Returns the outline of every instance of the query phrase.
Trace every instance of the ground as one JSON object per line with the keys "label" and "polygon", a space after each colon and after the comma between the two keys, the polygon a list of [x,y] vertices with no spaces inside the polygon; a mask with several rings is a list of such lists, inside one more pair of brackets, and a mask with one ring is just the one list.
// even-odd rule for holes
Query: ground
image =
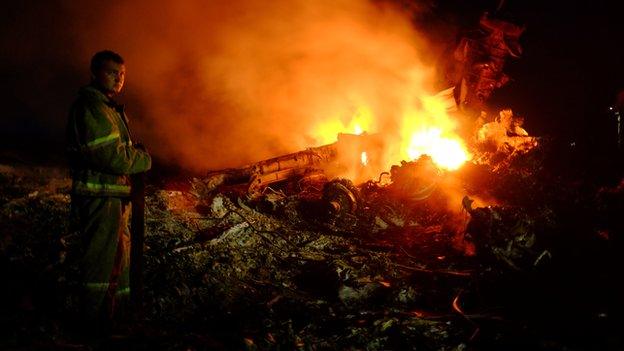
{"label": "ground", "polygon": [[145,349],[374,350],[570,350],[623,349],[624,341],[618,331],[622,309],[619,276],[624,188],[616,182],[597,181],[565,164],[555,147],[544,142],[540,148],[487,164],[468,164],[455,174],[466,196],[496,198],[496,204],[486,207],[470,206],[468,197],[454,209],[438,205],[448,200],[439,190],[423,201],[409,202],[369,196],[357,214],[341,218],[328,218],[317,211],[314,194],[275,194],[260,202],[247,202],[237,189],[207,190],[202,179],[178,177],[175,182],[150,180],[146,198],[145,299],[146,315],[140,326],[123,324],[113,336],[85,339],[76,324],[75,279],[77,235],[68,225],[70,179],[62,168],[27,166],[9,162],[0,166],[0,268],[7,290],[3,288],[0,349]]}

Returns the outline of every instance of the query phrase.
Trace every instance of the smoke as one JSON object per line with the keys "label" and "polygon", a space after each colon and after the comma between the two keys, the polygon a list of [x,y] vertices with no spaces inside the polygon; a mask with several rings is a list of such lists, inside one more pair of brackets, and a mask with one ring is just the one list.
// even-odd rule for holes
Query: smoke
{"label": "smoke", "polygon": [[[417,97],[427,93],[433,79],[434,70],[425,63],[433,49],[415,29],[411,19],[419,9],[412,1],[408,10],[398,1],[342,0],[307,0],[173,1],[92,2],[88,4],[57,0],[46,6],[18,5],[11,14],[28,22],[16,20],[6,28],[20,22],[24,35],[37,36],[36,40],[28,39],[11,49],[11,61],[20,66],[38,66],[42,55],[56,67],[66,63],[67,67],[54,75],[55,83],[65,74],[81,75],[85,84],[88,79],[88,61],[94,52],[110,48],[124,56],[128,72],[122,102],[127,102],[135,138],[145,143],[157,158],[195,171],[235,166],[321,144],[326,141],[317,128],[324,123],[338,120],[347,126],[356,112],[364,108],[375,117],[367,132],[381,132],[398,139],[405,108],[419,103]],[[74,77],[68,95],[50,94],[57,100],[64,100],[62,111],[66,109],[79,85]],[[7,34],[2,39],[10,38],[14,45],[19,40]],[[29,15],[20,14],[28,8]]]}
{"label": "smoke", "polygon": [[427,50],[410,20],[410,13],[400,11],[389,3],[361,0],[279,1],[257,1],[162,1],[156,7],[152,1],[138,1],[113,7],[98,23],[88,25],[83,46],[85,55],[105,47],[120,51],[128,61],[127,94],[136,94],[144,109],[140,126],[147,145],[160,157],[194,170],[235,166],[316,145],[321,141],[314,131],[319,124],[329,120],[352,118],[354,110],[366,105],[377,118],[373,127],[378,131],[396,133],[400,125],[401,108],[416,101],[405,101],[420,95],[434,72],[421,63]]}

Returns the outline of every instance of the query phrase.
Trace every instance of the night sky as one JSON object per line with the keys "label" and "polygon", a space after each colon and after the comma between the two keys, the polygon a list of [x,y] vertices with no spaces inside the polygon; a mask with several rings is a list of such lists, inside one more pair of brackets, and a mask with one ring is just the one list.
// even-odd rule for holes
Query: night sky
{"label": "night sky", "polygon": [[[624,59],[622,14],[615,1],[533,1],[507,0],[498,16],[526,25],[527,29],[521,40],[524,50],[522,59],[509,62],[506,71],[514,79],[511,83],[497,92],[490,102],[493,108],[509,106],[525,117],[525,125],[532,134],[551,136],[566,142],[573,142],[593,148],[606,143],[605,136],[610,124],[604,111],[614,102],[617,91],[624,88]],[[78,87],[85,84],[89,56],[72,31],[78,31],[81,25],[89,25],[70,19],[79,11],[89,12],[89,16],[98,16],[97,9],[107,6],[107,2],[93,2],[93,6],[82,5],[75,6],[66,1],[18,1],[5,5],[0,18],[0,71],[2,83],[0,93],[3,109],[0,125],[0,146],[3,154],[31,154],[34,149],[38,160],[56,162],[63,159],[63,142],[66,111],[74,97]],[[497,1],[453,1],[429,1],[429,12],[416,19],[433,30],[444,28],[438,34],[450,43],[456,34],[447,28],[473,27],[484,10],[494,11]],[[132,104],[132,92],[124,98]],[[132,88],[131,77],[126,86],[129,92]],[[134,109],[140,113],[141,107],[135,104]]]}
{"label": "night sky", "polygon": [[[510,84],[496,92],[490,102],[492,106],[509,106],[526,117],[526,124],[529,130],[540,135],[548,134],[573,139],[582,137],[597,119],[602,118],[601,113],[614,101],[617,90],[624,89],[624,49],[620,42],[624,34],[624,26],[615,1],[517,1],[507,0],[498,16],[525,25],[527,29],[521,38],[524,53],[522,59],[509,61],[506,71],[514,79]],[[467,27],[477,18],[482,9],[494,9],[498,2],[490,1],[441,1],[439,12],[443,17],[452,16]]]}

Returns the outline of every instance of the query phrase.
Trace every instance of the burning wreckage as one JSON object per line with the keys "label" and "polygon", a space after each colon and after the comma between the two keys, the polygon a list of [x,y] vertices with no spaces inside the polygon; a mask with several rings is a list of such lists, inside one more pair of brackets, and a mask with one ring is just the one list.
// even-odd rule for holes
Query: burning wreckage
{"label": "burning wreckage", "polygon": [[[170,190],[148,187],[146,202],[145,298],[146,316],[154,331],[146,337],[162,347],[277,349],[341,349],[351,347],[374,349],[466,349],[471,345],[507,345],[527,336],[517,331],[523,327],[510,311],[500,307],[511,303],[507,298],[517,294],[499,290],[522,288],[528,274],[548,264],[553,254],[542,236],[554,227],[554,213],[541,202],[527,208],[522,201],[542,190],[548,180],[534,181],[544,163],[543,151],[534,138],[523,135],[504,135],[504,140],[493,139],[511,113],[504,110],[498,120],[485,125],[475,139],[475,160],[454,171],[444,170],[428,155],[396,165],[374,179],[357,183],[330,175],[342,172],[348,160],[364,169],[375,163],[375,149],[384,148],[379,136],[342,134],[336,143],[258,162],[247,167],[211,172],[208,176],[193,179],[186,190]],[[69,182],[60,175],[49,178],[50,171],[25,173],[3,168],[3,194],[13,194],[2,199],[2,222],[11,225],[2,249],[12,261],[8,280],[16,283],[15,296],[26,296],[26,307],[45,302],[64,306],[57,316],[69,313],[77,306],[70,293],[75,287],[72,252],[79,238],[66,224]],[[31,306],[21,323],[40,325],[41,334],[27,336],[39,340],[62,333],[55,319],[41,319]],[[44,295],[42,287],[21,284],[20,277],[38,273],[44,286],[55,286],[56,296]],[[482,206],[487,198],[496,198],[506,206]],[[339,157],[340,152],[348,152],[349,158]],[[51,250],[48,242],[59,242]],[[26,253],[17,248],[30,247]]]}
{"label": "burning wreckage", "polygon": [[[605,314],[600,302],[572,310],[565,289],[578,287],[558,275],[563,265],[584,266],[560,245],[577,245],[598,250],[618,224],[603,220],[613,208],[623,208],[623,187],[588,192],[549,170],[549,142],[530,136],[510,110],[504,110],[492,121],[480,120],[466,139],[466,152],[455,158],[454,148],[444,149],[441,156],[451,156],[451,167],[438,156],[420,152],[380,173],[389,147],[381,134],[340,133],[334,143],[261,161],[244,167],[216,171],[192,180],[181,191],[152,185],[147,188],[144,302],[147,324],[153,327],[140,342],[168,349],[398,349],[462,350],[488,348],[567,349],[568,339],[551,339],[552,324],[573,315]],[[64,334],[60,321],[76,312],[73,250],[79,238],[67,225],[69,180],[48,170],[23,171],[12,167],[2,167],[0,181],[2,189],[0,222],[7,225],[1,248],[9,269],[3,274],[14,288],[5,301],[20,301],[6,320],[18,322],[20,328],[5,328],[5,346],[17,345],[23,337],[48,342]],[[520,28],[483,17],[480,36],[462,41],[459,60],[462,70],[456,87],[443,93],[461,115],[480,109],[492,90],[508,80],[501,71],[504,55],[517,53]],[[600,233],[590,238],[562,237],[566,232]],[[587,275],[609,262],[590,263]],[[61,306],[43,314],[36,306]],[[37,284],[26,283],[24,276],[39,276]],[[550,304],[564,307],[547,310]],[[580,220],[585,215],[596,220]]]}
{"label": "burning wreckage", "polygon": [[[204,201],[211,198],[213,203],[205,205],[214,211],[215,204],[223,204],[224,196],[246,208],[250,205],[260,211],[272,214],[289,213],[290,218],[304,218],[321,223],[330,230],[339,231],[343,230],[371,234],[390,228],[418,228],[427,232],[438,232],[447,216],[457,216],[457,212],[474,216],[481,220],[483,216],[481,209],[473,209],[474,200],[467,195],[458,198],[459,192],[465,191],[468,181],[447,166],[437,164],[431,156],[424,154],[414,161],[403,161],[373,178],[356,184],[349,178],[334,176],[338,174],[354,174],[352,167],[356,165],[356,179],[363,179],[362,174],[370,175],[370,170],[380,166],[376,156],[384,154],[384,139],[376,134],[358,134],[339,133],[335,143],[264,160],[244,167],[209,172],[206,177],[195,178],[192,183],[193,192]],[[474,137],[474,158],[473,167],[488,167],[496,171],[538,146],[537,138],[531,136],[521,127],[522,119],[514,117],[512,111],[508,109],[500,112],[495,121],[483,124]],[[446,207],[449,201],[456,201],[457,210],[451,211]],[[476,197],[493,195],[475,193]],[[294,202],[298,203],[295,209],[291,208]],[[511,266],[516,267],[511,261],[506,260]]]}

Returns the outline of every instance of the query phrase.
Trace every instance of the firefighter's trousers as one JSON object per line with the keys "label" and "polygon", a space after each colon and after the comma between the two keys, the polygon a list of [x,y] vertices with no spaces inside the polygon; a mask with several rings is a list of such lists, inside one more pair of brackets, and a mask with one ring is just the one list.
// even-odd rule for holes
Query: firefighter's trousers
{"label": "firefighter's trousers", "polygon": [[128,199],[116,197],[94,197],[73,195],[72,200],[72,212],[81,235],[82,249],[81,269],[83,289],[83,311],[87,319],[110,319],[119,314],[124,314],[129,298],[130,289],[129,285],[130,235],[128,224],[131,209]]}

